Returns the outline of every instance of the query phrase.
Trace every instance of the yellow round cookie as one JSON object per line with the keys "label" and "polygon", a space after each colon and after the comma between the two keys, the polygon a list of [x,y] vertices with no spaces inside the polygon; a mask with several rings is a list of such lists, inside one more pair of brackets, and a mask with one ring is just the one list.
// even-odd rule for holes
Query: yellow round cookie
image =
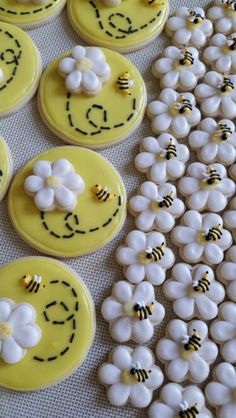
{"label": "yellow round cookie", "polygon": [[41,60],[37,48],[29,36],[22,30],[14,26],[7,23],[0,22],[0,116],[6,116],[15,112],[28,102],[36,92],[41,74]]}
{"label": "yellow round cookie", "polygon": [[[95,149],[107,147],[119,142],[131,134],[141,122],[144,115],[146,104],[146,90],[144,82],[139,72],[132,63],[119,53],[110,50],[79,46],[73,49],[52,62],[47,68],[43,74],[40,83],[38,95],[38,102],[41,115],[45,123],[52,132],[65,141],[72,144],[84,146]],[[100,91],[96,95],[87,94],[83,92],[75,93],[68,91],[65,80],[58,70],[60,64],[65,57],[69,58],[73,61],[73,52],[76,48],[80,48],[84,50],[84,54],[91,54],[91,51],[98,50],[100,54],[104,54],[104,58],[110,69],[110,75],[108,80],[102,84]],[[74,61],[74,68],[80,68],[84,65],[92,66],[94,64],[85,57],[85,59]],[[119,80],[122,77],[125,89],[120,88]],[[86,76],[86,71],[81,71],[82,77]],[[92,74],[89,70],[87,74]]]}
{"label": "yellow round cookie", "polygon": [[[83,362],[92,343],[95,330],[95,314],[93,302],[88,290],[82,281],[72,269],[68,268],[65,264],[46,257],[29,257],[19,259],[5,266],[0,269],[0,311],[1,315],[0,322],[0,385],[14,390],[25,391],[37,390],[53,384],[68,376]],[[29,309],[23,312],[22,307],[28,308],[35,310],[35,317],[31,319]],[[27,348],[22,355],[22,348]],[[13,321],[12,312],[15,317]]]}
{"label": "yellow round cookie", "polygon": [[74,29],[85,42],[92,44],[110,48],[122,52],[130,52],[142,48],[158,36],[163,29],[168,16],[169,8],[168,0],[68,0],[68,15],[71,23]]}
{"label": "yellow round cookie", "polygon": [[[8,207],[11,220],[18,233],[32,246],[46,254],[61,257],[74,257],[90,253],[104,246],[115,237],[123,225],[126,215],[126,192],[122,181],[117,171],[107,160],[95,152],[85,148],[68,146],[48,150],[37,156],[23,167],[16,175],[11,185],[8,196]],[[73,180],[70,184],[62,172],[55,176],[55,167],[60,163],[61,159],[66,159],[66,165],[73,168],[82,185],[73,211],[66,206],[64,210],[60,210],[65,198],[64,191],[59,184],[64,183],[73,191]],[[45,165],[42,161],[46,161],[46,169],[42,168],[43,182],[36,178],[36,185],[41,182],[41,199],[44,203],[38,207],[35,203],[39,198],[39,191],[28,195],[29,190],[26,186],[26,179],[37,171],[35,167],[40,163],[40,167]],[[44,201],[45,188],[52,190],[54,209],[48,208]],[[59,206],[57,196],[59,192]],[[49,171],[52,166],[53,172]],[[52,205],[52,201],[48,204]],[[67,188],[66,193],[69,193]]]}
{"label": "yellow round cookie", "polygon": [[12,173],[12,160],[10,151],[6,143],[2,137],[0,137],[0,201],[3,199],[5,194],[7,190],[11,179]]}
{"label": "yellow round cookie", "polygon": [[28,29],[37,27],[47,23],[61,12],[64,7],[66,3],[66,0],[28,0],[24,1],[18,0],[1,0],[0,11],[0,20],[16,25],[21,28]]}

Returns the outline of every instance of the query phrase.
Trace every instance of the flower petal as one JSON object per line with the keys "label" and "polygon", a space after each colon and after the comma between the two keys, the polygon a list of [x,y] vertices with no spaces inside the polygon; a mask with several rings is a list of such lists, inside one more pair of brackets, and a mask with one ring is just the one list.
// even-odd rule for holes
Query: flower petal
{"label": "flower petal", "polygon": [[112,338],[116,341],[121,342],[125,342],[130,340],[131,338],[131,334],[132,330],[131,325],[131,321],[129,317],[126,317],[124,316],[119,319],[118,319],[113,323],[112,323],[110,327],[110,331]]}
{"label": "flower petal", "polygon": [[140,408],[144,408],[148,406],[150,403],[152,399],[152,391],[147,388],[144,384],[140,383],[132,386],[131,385],[130,400],[131,404],[136,407]]}
{"label": "flower petal", "polygon": [[81,83],[84,90],[89,92],[90,93],[98,93],[101,87],[101,83],[99,80],[99,79],[96,74],[92,71],[89,71],[82,73],[82,81]]}
{"label": "flower petal", "polygon": [[51,175],[52,173],[51,163],[48,161],[40,160],[36,162],[33,167],[33,173],[37,176],[38,176],[44,179]]}
{"label": "flower petal", "polygon": [[22,360],[26,353],[26,350],[25,350],[16,342],[12,336],[11,336],[6,339],[2,341],[2,345],[1,356],[4,361],[9,364],[13,364],[17,363]]}
{"label": "flower petal", "polygon": [[202,294],[204,295],[196,295],[196,304],[199,314],[200,317],[205,320],[210,320],[216,317],[218,312],[218,309],[216,303],[210,300],[207,295]]}
{"label": "flower petal", "polygon": [[67,188],[71,190],[76,192],[78,195],[78,193],[81,194],[85,187],[85,184],[81,176],[75,173],[69,173],[65,175],[63,179],[63,185]]}
{"label": "flower petal", "polygon": [[168,339],[162,338],[157,344],[156,349],[156,353],[159,358],[163,361],[168,361],[173,360],[179,358],[179,348],[177,344],[173,341]]}
{"label": "flower petal", "polygon": [[161,266],[156,263],[151,263],[145,266],[145,268],[146,278],[154,285],[158,285],[162,284],[165,279],[165,272]]}
{"label": "flower petal", "polygon": [[118,406],[122,406],[123,405],[127,402],[130,395],[131,390],[131,386],[123,383],[115,383],[108,389],[108,393],[107,394],[108,398],[112,405]]}
{"label": "flower petal", "polygon": [[74,70],[75,66],[75,61],[74,59],[70,57],[65,57],[67,58],[63,58],[59,63],[59,70],[62,74],[66,75],[70,73]]}
{"label": "flower petal", "polygon": [[9,324],[13,327],[13,329],[29,324],[36,319],[36,312],[32,305],[26,303],[22,303],[17,305],[16,306],[12,311],[10,315],[8,320]]}
{"label": "flower petal", "polygon": [[138,252],[141,251],[145,250],[146,246],[146,234],[140,231],[136,230],[133,230],[135,231],[131,231],[127,236],[127,239],[126,239],[128,246]]}
{"label": "flower petal", "polygon": [[145,383],[145,386],[150,389],[153,390],[158,389],[156,388],[160,387],[163,382],[164,378],[163,379],[163,374],[160,368],[156,366],[155,366],[153,367],[152,367],[150,376],[149,377]]}
{"label": "flower petal", "polygon": [[115,366],[112,364],[106,363],[108,364],[104,364],[100,367],[98,375],[99,375],[99,379],[100,379],[102,383],[109,385],[117,383],[120,381],[121,373],[120,369]]}
{"label": "flower petal", "polygon": [[120,317],[123,315],[123,307],[120,303],[111,298],[112,297],[108,298],[103,302],[101,309],[102,313],[102,315],[106,321],[111,321]]}
{"label": "flower petal", "polygon": [[150,369],[154,362],[154,356],[152,352],[149,348],[140,346],[136,347],[138,348],[135,348],[132,354],[132,363],[135,364],[138,362],[140,363],[141,368],[146,369]]}
{"label": "flower petal", "polygon": [[147,320],[139,321],[140,320],[133,322],[132,327],[132,340],[136,342],[137,343],[142,344],[147,342],[152,338],[154,330],[153,328],[153,324],[151,323],[149,319],[145,319]]}
{"label": "flower petal", "polygon": [[74,171],[73,165],[67,160],[62,158],[57,160],[56,160],[52,167],[52,175],[57,176],[64,177],[66,174],[75,172]]}
{"label": "flower petal", "polygon": [[142,301],[146,304],[148,304],[154,300],[155,298],[154,289],[152,285],[150,283],[146,282],[141,282],[143,283],[138,284],[135,289],[133,295],[133,300],[136,301]]}
{"label": "flower petal", "polygon": [[133,293],[134,286],[129,283],[129,282],[123,280],[118,282],[113,286],[112,293],[114,297],[115,298],[122,304],[131,300]]}
{"label": "flower petal", "polygon": [[188,362],[179,358],[176,359],[171,361],[167,366],[167,371],[168,377],[172,380],[176,382],[180,382],[184,380],[185,379],[188,372],[189,366]]}
{"label": "flower petal", "polygon": [[192,380],[197,383],[203,382],[208,377],[209,371],[209,367],[205,360],[198,355],[195,355],[189,362],[189,370]]}
{"label": "flower petal", "polygon": [[41,329],[35,324],[33,325],[28,325],[20,327],[15,328],[14,331],[13,335],[16,342],[23,348],[31,348],[37,345],[39,342],[41,338]]}
{"label": "flower petal", "polygon": [[76,46],[72,49],[72,55],[74,59],[78,60],[85,57],[86,53],[86,48],[80,45]]}
{"label": "flower petal", "polygon": [[73,210],[76,204],[76,200],[75,193],[70,190],[67,187],[63,186],[59,186],[61,187],[54,189],[55,199],[58,205],[62,208],[66,210]]}
{"label": "flower petal", "polygon": [[35,193],[42,189],[44,185],[44,179],[38,176],[33,175],[28,177],[27,177],[24,184],[24,187],[27,193]]}
{"label": "flower petal", "polygon": [[113,351],[112,355],[112,359],[115,366],[122,370],[128,369],[131,366],[132,362],[132,357],[131,355],[132,351],[129,347],[123,346],[121,346],[119,347]]}
{"label": "flower petal", "polygon": [[15,304],[11,299],[3,298],[1,298],[0,303],[0,323],[4,322],[8,319]]}
{"label": "flower petal", "polygon": [[135,284],[141,282],[145,277],[145,269],[143,265],[139,264],[132,264],[134,265],[130,265],[125,271],[125,275],[128,280],[132,283]]}
{"label": "flower petal", "polygon": [[185,320],[188,320],[193,318],[194,316],[194,299],[189,297],[184,297],[182,298],[176,299],[173,305],[173,309],[176,314],[176,315]]}
{"label": "flower petal", "polygon": [[80,93],[81,89],[82,74],[81,73],[79,70],[74,70],[76,71],[71,72],[66,78],[65,84],[68,91],[72,93]]}

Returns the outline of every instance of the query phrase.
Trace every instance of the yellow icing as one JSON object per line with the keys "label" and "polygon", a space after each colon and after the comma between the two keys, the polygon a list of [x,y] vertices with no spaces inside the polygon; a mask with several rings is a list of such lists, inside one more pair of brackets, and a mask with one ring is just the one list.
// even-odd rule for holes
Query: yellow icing
{"label": "yellow icing", "polygon": [[[39,26],[39,24],[47,23],[52,17],[60,13],[66,2],[66,0],[49,0],[45,3],[41,4],[37,4],[32,1],[26,3],[22,3],[16,0],[1,0],[0,20],[16,25],[23,28],[30,28]],[[9,13],[9,10],[13,12],[14,13]]]}
{"label": "yellow icing", "polygon": [[0,39],[1,51],[0,68],[3,70],[4,78],[0,85],[0,115],[6,115],[12,112],[17,108],[21,107],[27,100],[29,100],[36,90],[41,73],[41,60],[37,48],[29,36],[22,30],[12,25],[6,23],[0,22]]}
{"label": "yellow icing", "polygon": [[[121,228],[125,219],[126,213],[126,192],[122,181],[118,173],[112,165],[100,155],[90,150],[84,148],[69,146],[65,146],[49,150],[37,156],[25,165],[15,177],[12,183],[9,193],[8,205],[10,217],[14,226],[19,234],[31,245],[41,251],[51,255],[62,257],[72,257],[92,252],[102,247],[115,237]],[[60,158],[64,158],[69,160],[72,164],[75,170],[83,179],[85,183],[85,191],[77,198],[77,205],[70,217],[65,221],[66,212],[56,211],[50,212],[46,212],[44,220],[40,217],[40,212],[35,205],[33,197],[27,195],[24,190],[24,182],[27,177],[32,174],[33,165],[39,160],[46,160],[54,162]],[[101,202],[94,198],[94,194],[92,189],[95,184],[99,184],[110,187],[111,193],[115,193],[118,197],[105,202]],[[78,229],[87,233],[76,233],[70,238],[57,238],[49,233],[52,230],[61,236],[69,235],[73,232],[65,226],[66,222],[74,230]],[[77,226],[73,214],[77,214],[80,222]],[[45,229],[42,222],[46,222],[49,230]],[[99,227],[99,229],[91,232],[89,231]],[[119,198],[121,198],[121,205],[119,205]]]}
{"label": "yellow icing", "polygon": [[[45,257],[31,257],[20,259],[0,268],[0,292],[1,298],[8,298],[18,303],[29,303],[35,308],[37,315],[36,321],[43,333],[39,344],[28,350],[23,360],[15,364],[7,364],[0,358],[0,385],[12,389],[26,391],[39,389],[57,382],[73,372],[85,358],[93,339],[95,328],[95,314],[92,299],[86,287],[73,270],[69,269],[65,264]],[[21,284],[20,278],[27,273],[32,275],[37,274],[42,276],[43,281],[46,286],[44,291],[34,294],[27,292]],[[75,323],[75,331],[71,319],[60,325],[53,325],[51,321],[61,321],[65,319],[74,313]],[[49,304],[54,301],[58,302],[57,305],[45,308]],[[59,354],[69,345],[69,350],[63,355]],[[69,311],[65,311],[60,302],[65,303]],[[69,340],[74,331],[74,339],[70,344]],[[38,361],[34,359],[35,355],[45,361]],[[43,311],[51,320],[46,321]],[[72,288],[76,291],[77,297],[72,294]],[[75,310],[75,305],[78,300],[78,311]],[[54,360],[48,361],[48,358],[57,356]],[[50,284],[54,280],[59,280],[59,283]],[[62,281],[68,282],[69,286],[63,285]]]}
{"label": "yellow icing", "polygon": [[[102,0],[68,0],[68,13],[70,21],[75,30],[79,33],[82,38],[89,43],[122,51],[134,50],[140,48],[153,39],[157,37],[162,30],[168,16],[169,8],[168,0],[156,1],[154,5],[149,4],[143,0],[128,0],[122,1],[120,5],[116,7],[107,7]],[[117,16],[116,13],[124,15],[125,17]],[[116,15],[111,17],[114,14]]]}
{"label": "yellow icing", "polygon": [[3,197],[7,189],[11,177],[12,165],[11,159],[10,152],[3,138],[0,137],[0,170],[2,174],[1,176],[0,174],[0,202]]}
{"label": "yellow icing", "polygon": [[[54,61],[48,66],[41,79],[39,90],[39,103],[40,111],[44,121],[55,134],[67,142],[78,145],[83,145],[92,148],[96,148],[113,145],[115,143],[120,141],[130,134],[141,122],[145,111],[146,101],[146,90],[144,82],[140,74],[133,64],[120,54],[109,50],[103,49],[107,61],[111,68],[111,76],[108,82],[102,86],[101,92],[97,95],[92,97],[81,94],[72,94],[68,100],[65,85],[65,80],[58,74],[58,65],[60,60],[66,56],[70,56],[70,52],[68,52]],[[129,73],[130,79],[135,81],[131,90],[131,95],[122,95],[117,88],[117,79],[126,69]],[[88,110],[94,105],[103,106],[103,110],[94,107],[90,114],[91,119],[95,126],[90,124],[87,115]],[[87,133],[86,135],[76,130],[76,127]],[[104,118],[104,111],[107,111],[107,122]],[[101,126],[111,129],[100,129]],[[70,117],[73,123],[71,127]],[[114,127],[122,123],[124,125]],[[99,131],[100,133],[92,134]]]}

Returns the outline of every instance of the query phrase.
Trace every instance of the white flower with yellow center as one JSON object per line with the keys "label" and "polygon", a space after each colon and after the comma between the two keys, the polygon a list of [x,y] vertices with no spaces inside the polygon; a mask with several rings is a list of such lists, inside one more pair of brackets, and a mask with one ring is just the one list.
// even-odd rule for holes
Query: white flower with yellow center
{"label": "white flower with yellow center", "polygon": [[225,261],[218,266],[216,272],[218,280],[219,280],[225,285],[228,298],[235,302],[236,302],[236,246],[232,246],[226,253]]}
{"label": "white flower with yellow center", "polygon": [[87,95],[97,95],[100,91],[102,87],[102,84],[108,81],[110,77],[110,67],[102,50],[96,47],[91,47],[75,46],[72,50],[70,57],[63,58],[59,63],[58,69],[59,73],[65,80],[65,85],[68,92],[75,94],[84,93]]}
{"label": "white flower with yellow center", "polygon": [[187,379],[193,382],[198,383],[202,382],[207,379],[210,371],[209,365],[215,361],[218,353],[217,345],[208,338],[208,328],[205,322],[199,320],[195,320],[188,323],[178,319],[175,319],[170,321],[166,328],[166,337],[161,339],[157,344],[156,349],[156,355],[165,365],[165,370],[169,379],[175,382],[181,382]]}
{"label": "white flower with yellow center", "polygon": [[36,323],[36,312],[32,305],[25,303],[16,303],[10,299],[4,298],[0,298],[0,357],[5,363],[14,364],[19,362],[23,359],[27,352],[27,350],[37,345],[41,338],[41,330]]}
{"label": "white flower with yellow center", "polygon": [[210,46],[204,50],[203,59],[206,64],[210,65],[212,69],[218,71],[218,72],[234,74],[236,71],[236,33],[232,33],[227,36],[223,34],[219,33],[211,37]]}
{"label": "white flower with yellow center", "polygon": [[229,33],[233,31],[236,31],[236,0],[214,0],[214,5],[208,9],[207,13],[207,17],[213,22],[214,26],[216,32],[223,33]]}
{"label": "white flower with yellow center", "polygon": [[73,166],[67,159],[60,159],[55,162],[45,161],[41,160],[36,162],[33,167],[33,174],[26,178],[24,186],[26,193],[34,197],[35,204],[38,209],[44,211],[52,211],[56,209],[63,211],[73,210],[77,203],[77,196],[83,192],[85,185],[83,180],[80,175],[76,174]]}

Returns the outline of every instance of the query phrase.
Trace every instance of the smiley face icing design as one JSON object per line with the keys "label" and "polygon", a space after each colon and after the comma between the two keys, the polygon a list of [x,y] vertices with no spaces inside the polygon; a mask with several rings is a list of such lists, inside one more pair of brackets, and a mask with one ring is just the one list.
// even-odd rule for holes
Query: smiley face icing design
{"label": "smiley face icing design", "polygon": [[2,267],[0,273],[0,385],[7,388],[20,391],[31,391],[41,389],[56,383],[69,375],[83,362],[92,343],[95,329],[95,314],[93,302],[88,290],[82,281],[73,270],[62,263],[46,257],[25,257]]}
{"label": "smiley face icing design", "polygon": [[189,263],[197,263],[202,261],[210,265],[222,263],[224,256],[224,251],[228,249],[232,244],[232,237],[229,231],[223,228],[223,219],[218,214],[208,213],[202,215],[198,212],[194,210],[190,210],[185,213],[181,219],[181,225],[174,228],[171,235],[173,243],[180,247],[180,254],[183,260]]}
{"label": "smiley face icing design", "polygon": [[27,29],[35,28],[47,23],[61,12],[65,5],[66,0],[1,0],[0,16],[0,20],[4,21],[22,28]]}
{"label": "smiley face icing design", "polygon": [[123,56],[113,51],[95,47],[84,47],[78,45],[49,64],[41,79],[38,96],[39,110],[44,122],[52,132],[68,143],[85,146],[91,148],[103,148],[121,141],[131,134],[143,120],[146,104],[146,89],[142,77],[134,65]]}
{"label": "smiley face icing design", "polygon": [[157,37],[161,32],[168,16],[169,8],[169,4],[168,0],[129,0],[129,2],[121,0],[70,0],[68,3],[68,15],[71,25],[85,43],[105,47],[116,50],[120,52],[132,52],[145,46]]}
{"label": "smiley face icing design", "polygon": [[[15,26],[0,22],[0,117],[7,116],[17,111],[25,105],[33,96],[36,92],[41,74],[41,60],[37,48],[29,36],[23,31]],[[17,0],[14,0],[9,3],[15,2]],[[0,21],[1,19],[1,10],[0,12]]]}
{"label": "smiley face icing design", "polygon": [[5,194],[7,191],[12,175],[12,168],[13,170],[12,164],[12,160],[10,151],[6,143],[2,137],[0,137],[0,201],[4,198]]}
{"label": "smiley face icing design", "polygon": [[126,215],[126,193],[122,180],[113,166],[101,156],[96,153],[85,148],[68,146],[51,149],[37,156],[25,165],[14,178],[9,192],[8,207],[11,220],[17,232],[31,246],[47,254],[62,257],[73,257],[90,253],[102,247],[112,240],[122,228]]}
{"label": "smiley face icing design", "polygon": [[211,412],[206,408],[205,403],[205,398],[200,388],[194,385],[183,387],[176,383],[169,383],[162,387],[160,394],[159,399],[154,401],[151,405],[148,412],[148,418],[175,418],[177,417],[182,418],[212,418]]}
{"label": "smiley face icing design", "polygon": [[186,197],[187,206],[191,209],[199,211],[208,210],[214,212],[220,212],[226,207],[227,201],[235,192],[235,182],[227,177],[227,169],[221,164],[206,165],[202,163],[196,162],[189,165],[187,171],[187,175],[179,180],[178,187],[181,194]]}
{"label": "smiley face icing design", "polygon": [[224,262],[220,264],[217,268],[216,272],[218,280],[220,280],[225,286],[227,295],[229,299],[235,302],[236,302],[236,246],[232,246],[226,253],[226,256]]}
{"label": "smiley face icing design", "polygon": [[215,32],[223,33],[226,34],[236,30],[236,1],[234,0],[214,0],[213,6],[209,8],[207,12],[207,17],[213,22],[215,30]]}

